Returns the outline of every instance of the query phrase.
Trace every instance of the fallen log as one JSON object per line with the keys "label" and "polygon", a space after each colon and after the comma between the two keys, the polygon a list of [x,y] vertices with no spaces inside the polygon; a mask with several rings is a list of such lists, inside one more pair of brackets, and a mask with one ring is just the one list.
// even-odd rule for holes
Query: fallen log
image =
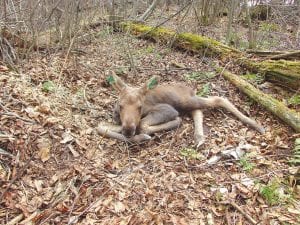
{"label": "fallen log", "polygon": [[236,49],[230,47],[210,38],[190,33],[177,33],[169,29],[158,27],[153,27],[135,23],[127,22],[119,23],[119,29],[124,30],[139,37],[167,43],[172,43],[172,46],[181,49],[187,50],[197,54],[203,54],[207,56],[216,56],[220,58],[224,61],[232,60],[238,63],[242,66],[254,72],[264,74],[267,80],[276,82],[284,86],[288,86],[294,89],[300,88],[300,62],[294,61],[279,60],[279,61],[268,60],[260,62],[256,62],[247,58],[245,54]]}
{"label": "fallen log", "polygon": [[268,58],[274,60],[283,59],[295,59],[300,60],[300,50],[298,51],[296,51],[284,53],[276,55],[270,57]]}
{"label": "fallen log", "polygon": [[266,80],[276,83],[280,85],[287,86],[297,90],[300,86],[300,61],[295,61],[279,60],[273,61],[275,60],[267,60],[260,62],[255,62],[248,60],[243,60],[242,64],[252,71],[264,75]]}
{"label": "fallen log", "polygon": [[247,50],[246,53],[254,55],[261,57],[263,57],[267,59],[276,60],[282,59],[289,60],[300,60],[300,50],[294,51],[269,51],[251,50]]}
{"label": "fallen log", "polygon": [[124,30],[129,32],[139,37],[151,39],[162,42],[171,42],[173,46],[181,49],[188,50],[195,53],[202,53],[208,56],[212,56],[227,57],[234,54],[240,54],[242,53],[238,50],[230,47],[210,38],[190,33],[178,33],[172,30],[160,27],[154,27],[143,25],[143,24],[127,22],[120,23],[119,29]]}
{"label": "fallen log", "polygon": [[295,131],[300,132],[300,113],[287,107],[281,102],[267,94],[264,93],[247,82],[242,78],[239,76],[228,71],[223,68],[217,67],[215,67],[216,70],[222,74],[224,78],[225,78],[233,84],[252,99],[254,100],[266,109],[271,112],[282,120],[293,128]]}
{"label": "fallen log", "polygon": [[289,52],[283,51],[269,51],[257,50],[249,49],[251,50],[246,50],[246,53],[254,55],[261,57],[268,57],[276,55],[288,53]]}

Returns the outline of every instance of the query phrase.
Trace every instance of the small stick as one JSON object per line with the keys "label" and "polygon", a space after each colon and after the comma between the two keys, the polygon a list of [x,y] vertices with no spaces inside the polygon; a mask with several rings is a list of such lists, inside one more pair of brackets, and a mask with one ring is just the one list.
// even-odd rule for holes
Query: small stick
{"label": "small stick", "polygon": [[[1,148],[0,149],[0,155],[6,155],[12,157],[14,156],[14,155]],[[0,135],[0,139],[1,141],[1,137]]]}
{"label": "small stick", "polygon": [[23,214],[20,214],[7,223],[7,225],[14,225],[19,223],[23,218],[24,217]]}
{"label": "small stick", "polygon": [[26,162],[23,168],[20,169],[20,171],[18,171],[17,175],[11,180],[10,181],[8,185],[3,191],[0,196],[0,200],[1,202],[5,194],[11,187],[16,180],[23,176],[24,173],[30,165],[30,163],[32,160],[34,156],[33,154]]}
{"label": "small stick", "polygon": [[20,224],[24,224],[24,225],[29,223],[30,224],[34,218],[38,215],[38,214],[37,210],[36,212],[34,212],[28,217],[22,221],[21,220]]}
{"label": "small stick", "polygon": [[34,123],[32,124],[36,123],[35,121],[28,119],[22,117],[15,113],[11,112],[3,112],[1,113],[0,114],[1,115],[5,115],[10,117],[14,117],[18,119],[25,121],[23,122]]}
{"label": "small stick", "polygon": [[232,206],[244,216],[251,224],[256,225],[259,223],[255,220],[249,215],[239,206],[234,202],[233,201],[229,201],[227,202],[223,202],[223,204],[230,204]]}

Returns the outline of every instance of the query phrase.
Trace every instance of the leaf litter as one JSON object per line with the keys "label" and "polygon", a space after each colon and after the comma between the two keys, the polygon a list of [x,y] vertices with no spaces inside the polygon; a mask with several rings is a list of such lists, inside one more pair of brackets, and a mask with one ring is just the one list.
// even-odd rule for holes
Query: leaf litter
{"label": "leaf litter", "polygon": [[[260,222],[276,224],[280,222],[295,224],[299,223],[299,186],[295,184],[298,170],[287,163],[293,148],[292,131],[271,115],[256,105],[211,69],[209,61],[159,45],[120,34],[111,35],[107,34],[95,39],[90,43],[79,43],[78,47],[87,53],[82,55],[71,54],[67,63],[63,66],[65,55],[61,52],[53,53],[50,59],[46,56],[33,53],[29,61],[20,65],[18,74],[2,66],[0,70],[1,96],[0,115],[1,119],[0,142],[0,177],[1,181],[0,220],[2,224],[223,224],[239,221],[243,224],[251,224],[243,213]],[[109,70],[117,70],[130,85],[141,85],[152,76],[160,76],[160,82],[183,82],[203,92],[226,97],[243,111],[263,124],[267,131],[265,135],[259,135],[223,110],[205,110],[205,126],[206,142],[198,149],[194,148],[192,119],[184,117],[183,125],[176,130],[156,134],[150,141],[141,145],[130,145],[101,137],[94,130],[100,122],[112,122],[112,110],[118,96],[105,81]],[[270,206],[260,193],[258,185],[267,185],[275,178],[281,179],[284,194],[291,196],[288,202],[277,202]],[[250,170],[244,170],[245,163],[238,163],[242,155],[251,153],[251,157],[245,159],[252,165]],[[189,78],[190,74],[214,74],[203,79]],[[223,202],[229,200],[235,203],[231,205]]]}

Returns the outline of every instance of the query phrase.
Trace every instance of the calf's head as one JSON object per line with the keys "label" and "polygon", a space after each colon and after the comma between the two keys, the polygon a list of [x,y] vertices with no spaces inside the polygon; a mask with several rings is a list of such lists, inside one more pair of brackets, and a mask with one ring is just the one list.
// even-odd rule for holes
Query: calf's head
{"label": "calf's head", "polygon": [[131,137],[136,134],[136,130],[139,125],[142,115],[143,106],[146,94],[149,89],[153,89],[157,84],[157,78],[155,77],[151,78],[148,82],[141,87],[131,87],[124,83],[116,74],[112,73],[107,79],[114,89],[119,92],[119,98],[118,102],[119,106],[119,111],[122,128],[122,134],[127,137]]}

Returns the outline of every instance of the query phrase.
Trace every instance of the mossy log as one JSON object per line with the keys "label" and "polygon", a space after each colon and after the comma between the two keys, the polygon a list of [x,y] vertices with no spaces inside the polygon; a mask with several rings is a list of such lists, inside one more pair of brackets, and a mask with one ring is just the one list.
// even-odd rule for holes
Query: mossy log
{"label": "mossy log", "polygon": [[253,72],[259,73],[265,76],[265,79],[272,82],[285,86],[290,87],[297,90],[300,86],[300,62],[298,61],[276,60],[267,60],[260,62],[255,62],[251,60],[243,58],[239,60],[240,64],[242,65]]}
{"label": "mossy log", "polygon": [[254,55],[261,57],[263,57],[272,60],[278,60],[282,59],[289,60],[300,60],[300,50],[292,51],[269,51],[251,50],[247,50],[246,53]]}
{"label": "mossy log", "polygon": [[132,34],[145,38],[152,39],[156,41],[164,42],[168,43],[172,43],[172,46],[199,54],[202,53],[208,56],[230,57],[230,55],[241,54],[241,52],[236,49],[230,47],[210,38],[190,33],[178,33],[172,30],[160,27],[154,27],[143,25],[143,24],[127,22],[122,22],[124,23],[120,23],[120,29],[130,32]]}
{"label": "mossy log", "polygon": [[243,78],[228,71],[223,68],[217,67],[216,70],[221,73],[228,80],[251,98],[268,110],[281,119],[295,130],[300,133],[300,113],[286,107],[283,103],[259,90],[252,85],[245,81]]}
{"label": "mossy log", "polygon": [[294,61],[279,60],[279,61],[268,60],[260,62],[256,62],[247,58],[245,54],[236,49],[230,47],[210,38],[190,33],[177,33],[169,29],[158,27],[147,26],[142,24],[128,22],[120,23],[120,28],[137,36],[167,43],[172,43],[172,46],[199,54],[203,54],[207,56],[218,56],[224,61],[234,60],[242,66],[254,72],[264,74],[267,80],[276,82],[285,86],[291,87],[293,89],[298,89],[300,86],[300,62]]}

